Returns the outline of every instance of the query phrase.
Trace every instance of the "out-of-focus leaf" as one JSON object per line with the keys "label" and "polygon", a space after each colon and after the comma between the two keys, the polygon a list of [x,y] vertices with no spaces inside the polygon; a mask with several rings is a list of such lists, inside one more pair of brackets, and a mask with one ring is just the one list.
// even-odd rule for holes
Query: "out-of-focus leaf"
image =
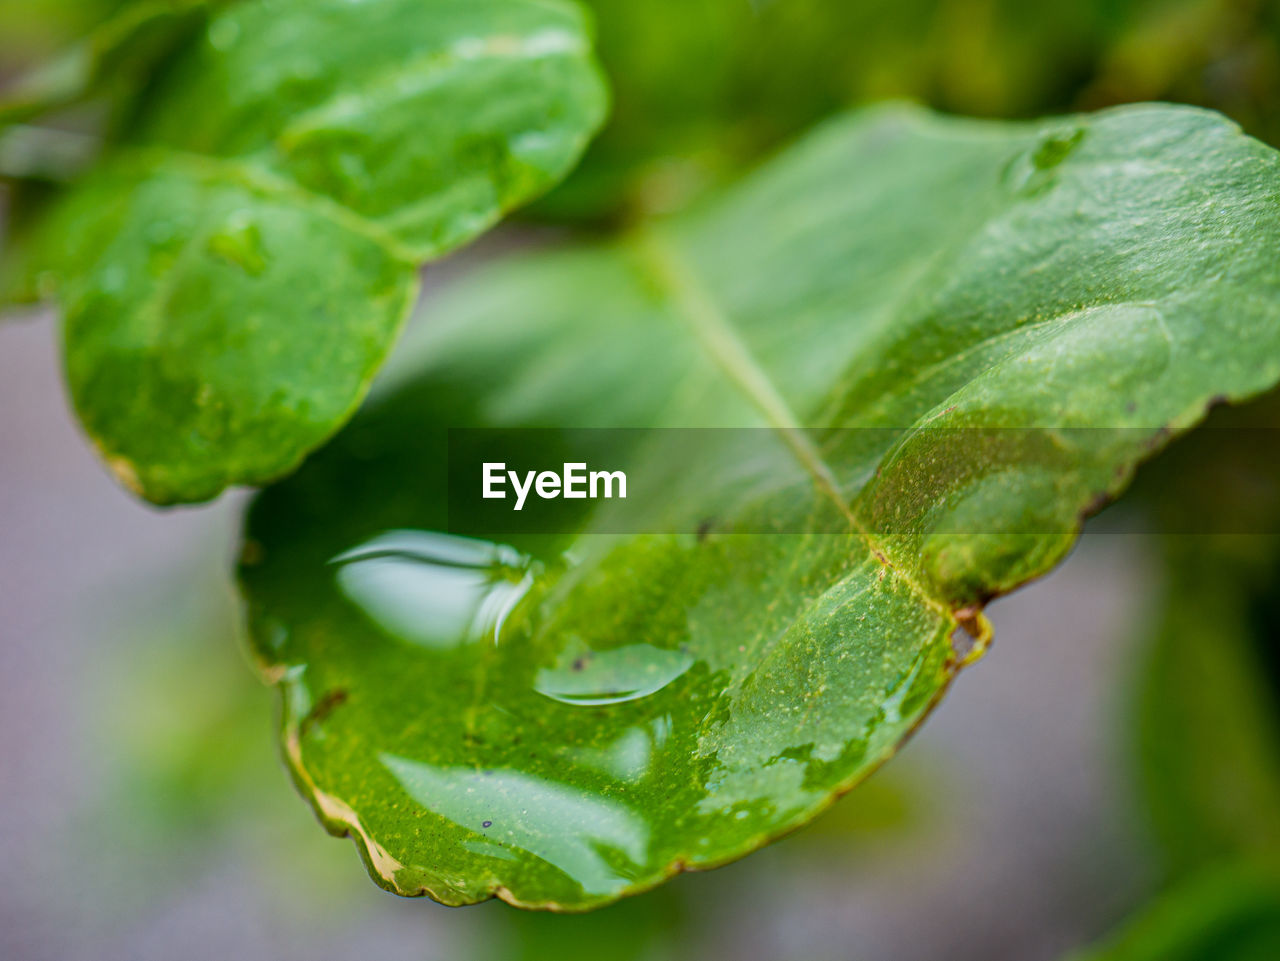
{"label": "out-of-focus leaf", "polygon": [[1174,874],[1185,874],[1231,857],[1280,858],[1280,482],[1280,394],[1273,393],[1257,403],[1215,410],[1201,430],[1175,445],[1152,465],[1135,492],[1161,530],[1166,572],[1161,608],[1142,667],[1136,718],[1140,768],[1149,818]]}
{"label": "out-of-focus leaf", "polygon": [[[57,197],[57,187],[80,177],[101,153],[105,136],[133,107],[150,74],[166,56],[203,24],[204,12],[218,0],[141,0],[120,5],[106,21],[100,20],[108,4],[85,0],[78,3],[41,5],[40,13],[55,34],[80,22],[100,21],[97,27],[57,55],[12,78],[0,77],[0,307],[37,302],[42,295],[37,275],[39,251],[33,235]],[[4,49],[4,40],[20,41],[4,7],[0,5],[0,57],[17,52]],[[38,19],[28,5],[25,20]]]}
{"label": "out-of-focus leaf", "polygon": [[0,123],[24,120],[70,104],[94,94],[104,85],[119,85],[127,79],[134,88],[147,70],[170,49],[182,34],[200,23],[203,12],[219,0],[139,0],[124,5],[117,13],[63,53],[22,75],[0,90]]}
{"label": "out-of-focus leaf", "polygon": [[98,153],[101,145],[98,137],[91,134],[42,126],[7,124],[0,119],[0,313],[8,306],[34,303],[40,300],[37,234],[41,221],[58,199],[62,184],[79,176]]}
{"label": "out-of-focus leaf", "polygon": [[[1277,648],[1276,609],[1263,616],[1267,597],[1280,598],[1280,553],[1276,537],[1213,538],[1194,536],[1168,540],[1169,559],[1163,618],[1145,662],[1139,708],[1139,743],[1146,800],[1152,824],[1175,871],[1182,873],[1233,855],[1280,856],[1280,701],[1266,662],[1267,647]],[[1270,542],[1270,558],[1259,540]]]}
{"label": "out-of-focus leaf", "polygon": [[206,28],[152,85],[129,127],[129,141],[74,189],[43,225],[36,263],[39,289],[54,289],[64,310],[68,380],[76,412],[116,474],[135,491],[158,503],[207,500],[232,483],[262,483],[291,469],[350,415],[389,348],[413,299],[417,263],[442,255],[490,226],[507,210],[543,191],[568,171],[603,116],[604,96],[583,14],[572,2],[521,0],[246,0],[219,9]]}
{"label": "out-of-focus leaf", "polygon": [[571,179],[536,207],[538,215],[566,218],[601,218],[632,210],[664,209],[837,110],[853,104],[889,97],[912,97],[949,111],[981,115],[1026,115],[1067,110],[1092,51],[1101,47],[1117,4],[1091,0],[1066,4],[1027,5],[1016,0],[784,0],[762,3],[745,0],[708,0],[694,5],[678,0],[589,0],[599,25],[601,55],[613,83],[616,104],[610,122]]}
{"label": "out-of-focus leaf", "polygon": [[386,353],[414,300],[417,282],[413,264],[368,223],[247,165],[168,154],[135,156],[133,165],[118,164],[83,185],[45,228],[62,246],[67,269],[56,285],[65,309],[66,376],[82,423],[117,476],[132,489],[157,502],[210,498],[231,482],[263,482],[290,468],[350,414]]}
{"label": "out-of-focus leaf", "polygon": [[1280,956],[1280,877],[1273,871],[1243,865],[1203,874],[1176,888],[1132,922],[1107,945],[1072,956],[1072,961],[1269,961]]}
{"label": "out-of-focus leaf", "polygon": [[1269,2],[1232,3],[1219,0],[1161,0],[1137,4],[1121,4],[1105,46],[1098,51],[1080,100],[1091,105],[1137,99],[1170,100],[1209,106],[1228,114],[1253,134],[1273,144],[1280,143],[1280,114],[1273,108],[1280,91],[1280,5]]}
{"label": "out-of-focus leaf", "polygon": [[[0,184],[0,321],[4,316],[4,311],[12,306],[36,303],[41,299],[35,249],[38,245],[34,238],[42,219],[57,199],[59,191],[56,186],[44,181],[33,181],[20,184]],[[5,135],[0,130],[0,140]]]}
{"label": "out-of-focus leaf", "polygon": [[667,887],[609,907],[588,916],[567,916],[545,913],[507,912],[503,919],[492,919],[499,936],[493,951],[485,956],[497,961],[598,961],[603,958],[619,961],[646,961],[652,959],[688,957],[692,923],[698,915],[696,906]]}
{"label": "out-of-focus leaf", "polygon": [[614,81],[616,104],[612,119],[574,175],[531,211],[546,217],[601,219],[667,207],[739,168],[837,108],[892,97],[908,97],[946,111],[996,117],[1030,117],[1136,101],[1171,100],[1219,109],[1271,143],[1280,143],[1280,126],[1273,106],[1280,94],[1280,7],[1273,3],[1212,0],[1092,0],[1031,4],[1016,0],[706,0],[694,5],[675,0],[589,0],[599,21],[601,55]]}
{"label": "out-of-focus leaf", "polygon": [[[981,604],[1048,570],[1072,546],[1081,518],[1124,487],[1138,460],[1199,420],[1212,397],[1249,398],[1280,379],[1280,160],[1218,116],[1186,108],[1147,106],[1032,124],[966,122],[893,107],[837,120],[715,202],[611,246],[526,257],[489,270],[442,298],[374,403],[295,477],[265,492],[251,510],[242,575],[258,659],[284,697],[283,745],[298,783],[330,830],[355,837],[377,882],[392,890],[462,904],[495,895],[524,906],[585,909],[654,885],[677,870],[724,864],[810,819],[891,755],[939,697],[959,665],[949,638],[960,624],[985,640]],[[789,469],[761,475],[756,459],[726,441],[691,450],[671,433],[606,432],[599,466],[629,454],[651,469],[629,479],[635,498],[656,497],[673,525],[664,533],[610,534],[609,512],[587,501],[552,535],[514,535],[505,546],[450,535],[449,428],[512,428],[709,427],[765,428]]]}
{"label": "out-of-focus leaf", "polygon": [[0,78],[11,79],[70,46],[116,14],[130,0],[40,0],[37,5],[28,0],[0,0]]}

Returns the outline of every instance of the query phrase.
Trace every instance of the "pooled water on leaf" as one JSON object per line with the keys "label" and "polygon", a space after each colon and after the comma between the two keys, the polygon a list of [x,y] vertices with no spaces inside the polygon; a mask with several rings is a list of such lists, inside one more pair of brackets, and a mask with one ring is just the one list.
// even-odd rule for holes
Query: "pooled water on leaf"
{"label": "pooled water on leaf", "polygon": [[397,638],[428,648],[450,648],[480,640],[499,641],[507,616],[533,585],[538,568],[537,562],[510,547],[481,540],[423,531],[401,530],[384,533],[334,558],[331,563],[338,566],[337,581],[340,590],[382,628]]}
{"label": "pooled water on leaf", "polygon": [[608,650],[594,651],[566,651],[554,667],[538,670],[534,687],[539,693],[565,704],[594,707],[633,701],[656,694],[690,669],[694,662],[693,656],[686,651],[662,649],[645,643],[638,643]]}

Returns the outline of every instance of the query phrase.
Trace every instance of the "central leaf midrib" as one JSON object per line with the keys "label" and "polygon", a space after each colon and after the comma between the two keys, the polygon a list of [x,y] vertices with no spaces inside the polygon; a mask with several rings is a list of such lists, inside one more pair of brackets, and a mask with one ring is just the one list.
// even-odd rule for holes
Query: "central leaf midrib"
{"label": "central leaf midrib", "polygon": [[711,361],[766,419],[814,482],[820,493],[834,504],[872,556],[911,587],[924,602],[951,617],[951,611],[889,559],[842,496],[833,471],[808,437],[793,411],[676,244],[651,227],[642,227],[630,238],[644,268],[671,302],[675,312],[687,325]]}
{"label": "central leaf midrib", "polygon": [[643,229],[635,236],[635,244],[647,269],[673,304],[677,315],[686,322],[708,356],[729,380],[765,418],[771,427],[781,435],[789,449],[822,492],[833,501],[852,526],[857,526],[857,521],[839,493],[832,471],[804,433],[798,418],[726,317],[705,286],[672,244],[652,229]]}

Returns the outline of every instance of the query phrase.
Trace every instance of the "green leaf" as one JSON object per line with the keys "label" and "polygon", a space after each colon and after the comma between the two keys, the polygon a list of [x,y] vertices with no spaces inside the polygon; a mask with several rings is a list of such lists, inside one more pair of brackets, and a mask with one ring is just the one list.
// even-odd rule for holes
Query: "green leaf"
{"label": "green leaf", "polygon": [[221,9],[160,76],[130,122],[126,141],[69,195],[41,232],[42,289],[53,288],[64,309],[68,381],[77,414],[121,480],[158,503],[206,500],[233,483],[262,483],[291,469],[350,415],[394,340],[414,296],[417,263],[440,256],[491,226],[504,212],[543,191],[566,173],[601,120],[605,100],[583,16],[572,3],[528,0],[283,0],[246,0]]}
{"label": "green leaf", "polygon": [[[18,184],[0,184],[0,217],[4,221],[0,233],[0,320],[7,308],[17,305],[34,304],[41,300],[38,271],[35,260],[38,256],[38,235],[43,218],[59,196],[58,188],[42,179]],[[4,132],[0,130],[0,152],[4,149]]]}
{"label": "green leaf", "polygon": [[67,50],[0,90],[0,123],[25,120],[74,103],[100,92],[104,86],[120,85],[126,79],[134,87],[141,75],[172,48],[182,34],[196,26],[203,11],[212,4],[214,0],[137,0],[126,4],[112,16]]}
{"label": "green leaf", "polygon": [[[100,109],[83,109],[84,101],[113,106],[117,114],[138,91],[155,65],[199,25],[209,0],[141,0],[123,5],[65,51],[0,88],[0,200],[5,202],[0,217],[0,308],[41,299],[37,244],[32,239],[56,195],[55,186],[81,176],[102,149],[101,128],[111,124]],[[60,19],[100,18],[107,12],[82,1],[40,12],[63,29]],[[24,46],[10,23],[4,38]],[[26,9],[24,26],[31,26],[31,10]],[[0,9],[0,29],[6,26],[4,9]]]}
{"label": "green leaf", "polygon": [[42,0],[36,9],[28,0],[0,0],[0,61],[6,65],[6,73],[11,78],[14,71],[25,70],[80,42],[100,26],[122,12],[122,7],[150,4],[152,0]]}
{"label": "green leaf", "polygon": [[664,210],[741,168],[835,110],[887,98],[915,99],[947,112],[994,117],[1039,117],[1075,107],[1152,100],[1195,104],[1221,110],[1270,143],[1280,143],[1280,120],[1271,106],[1280,95],[1280,74],[1264,66],[1280,58],[1280,34],[1269,4],[1224,5],[1216,0],[1091,0],[1033,5],[1017,0],[902,0],[893,3],[841,0],[699,0],[587,0],[599,24],[598,50],[614,86],[615,106],[610,121],[572,176],[529,212],[540,217],[625,219],[636,211]]}
{"label": "green leaf", "polygon": [[507,912],[502,917],[490,916],[483,919],[490,941],[489,949],[479,954],[483,961],[598,961],[601,957],[626,961],[687,956],[681,949],[695,938],[699,929],[696,923],[706,914],[692,911],[690,905],[669,887],[639,898],[617,904],[591,915],[566,916],[547,913]]}
{"label": "green leaf", "polygon": [[[64,30],[61,19],[96,18],[100,23],[67,49],[0,88],[0,201],[5,202],[0,217],[0,310],[9,305],[33,303],[41,299],[38,227],[57,198],[57,188],[81,176],[103,149],[104,135],[129,109],[152,70],[203,23],[203,16],[214,0],[138,0],[119,5],[106,20],[95,2],[78,1],[56,9],[41,9],[41,15]],[[5,38],[24,45],[11,26]],[[5,27],[6,13],[0,8],[0,28]],[[23,13],[30,27],[31,10]]]}
{"label": "green leaf", "polygon": [[212,497],[228,482],[264,482],[289,467],[350,415],[387,351],[416,295],[416,272],[378,230],[341,208],[239,164],[162,154],[98,173],[63,211],[57,231],[71,261],[86,267],[61,279],[59,293],[66,306],[66,374],[81,421],[118,478],[155,501]]}
{"label": "green leaf", "polygon": [[1200,874],[1163,897],[1102,948],[1071,955],[1074,961],[1267,961],[1280,955],[1280,879],[1275,870],[1240,864]]}
{"label": "green leaf", "polygon": [[1181,874],[1232,855],[1280,856],[1280,703],[1267,671],[1267,647],[1274,645],[1274,621],[1263,621],[1264,612],[1274,616],[1280,600],[1280,561],[1250,557],[1259,552],[1247,537],[1233,550],[1221,545],[1212,550],[1199,537],[1169,545],[1169,575],[1163,619],[1147,657],[1139,705],[1139,747],[1145,794],[1151,822],[1175,872]]}
{"label": "green leaf", "polygon": [[743,165],[840,108],[888,97],[923,99],[944,110],[988,116],[1032,116],[1062,109],[1091,78],[1086,66],[1102,58],[1115,23],[1124,21],[1135,0],[1088,0],[1032,7],[1014,0],[987,0],[981,10],[946,0],[901,0],[893,4],[831,0],[791,0],[763,3],[738,0],[587,0],[599,24],[599,52],[613,82],[616,104],[610,121],[572,177],[533,211],[544,216],[601,218],[637,209],[669,209],[672,202],[742,169]]}
{"label": "green leaf", "polygon": [[[1247,398],[1280,380],[1280,159],[1218,116],[1184,107],[1146,106],[1029,125],[947,119],[904,107],[863,112],[831,123],[715,202],[614,245],[529,256],[489,269],[442,297],[365,411],[294,478],[263,493],[249,517],[242,575],[257,659],[284,697],[283,744],[296,780],[330,831],[355,837],[378,884],[456,904],[495,896],[525,906],[585,909],[654,885],[678,870],[727,863],[810,819],[890,756],[936,702],[963,661],[950,640],[961,625],[985,644],[982,603],[1048,570],[1072,545],[1082,518],[1124,487],[1135,466],[1174,433],[1194,426],[1213,397]],[[601,465],[627,459],[636,503],[653,497],[665,526],[621,534],[600,501],[577,501],[551,534],[516,534],[496,544],[457,535],[467,520],[451,515],[449,428],[502,428],[511,464],[556,453],[558,428],[766,428],[712,432],[597,431]]]}

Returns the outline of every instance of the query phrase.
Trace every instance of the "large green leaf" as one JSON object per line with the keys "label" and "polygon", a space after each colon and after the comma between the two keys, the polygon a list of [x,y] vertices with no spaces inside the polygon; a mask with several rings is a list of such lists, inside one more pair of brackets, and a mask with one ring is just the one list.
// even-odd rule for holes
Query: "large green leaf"
{"label": "large green leaf", "polygon": [[276,0],[249,0],[219,8],[196,39],[173,58],[134,112],[124,144],[69,195],[44,228],[40,262],[64,309],[68,380],[76,411],[119,477],[154,502],[207,500],[231,483],[261,483],[288,470],[343,422],[389,349],[414,296],[417,264],[445,253],[492,225],[505,211],[543,191],[568,171],[603,116],[604,96],[582,12],[570,2],[530,0]]}
{"label": "large green leaf", "polygon": [[[656,884],[675,871],[724,864],[814,816],[891,754],[937,700],[962,662],[951,640],[959,626],[986,641],[982,603],[1048,570],[1072,545],[1082,518],[1124,487],[1135,466],[1170,435],[1196,424],[1213,397],[1245,398],[1280,380],[1280,158],[1218,116],[1190,108],[1146,106],[1035,124],[1005,125],[943,118],[905,107],[865,111],[829,124],[723,198],[615,245],[524,257],[490,269],[441,298],[367,410],[293,478],[263,494],[252,509],[242,574],[257,659],[284,696],[283,741],[292,772],[329,830],[355,836],[377,882],[392,890],[462,904],[494,895],[525,906],[583,909]],[[555,454],[576,428],[762,428],[700,432],[592,431],[599,462],[640,465],[629,483],[636,504],[657,503],[648,533],[626,533],[592,500],[560,514],[551,533],[515,533],[498,543],[456,536],[469,519],[451,515],[449,428],[501,428],[510,462]]]}

